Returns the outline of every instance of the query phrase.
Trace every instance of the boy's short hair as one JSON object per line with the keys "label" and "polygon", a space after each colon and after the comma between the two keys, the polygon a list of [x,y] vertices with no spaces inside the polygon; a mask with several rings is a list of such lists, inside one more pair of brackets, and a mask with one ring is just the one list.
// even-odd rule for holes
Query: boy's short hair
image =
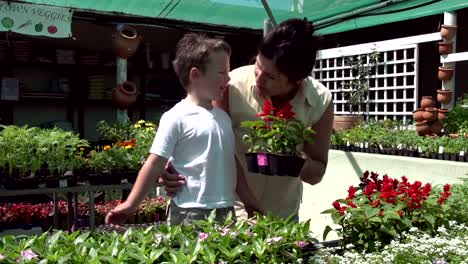
{"label": "boy's short hair", "polygon": [[284,21],[266,35],[260,44],[258,50],[259,54],[273,61],[279,71],[287,76],[290,82],[295,82],[303,79],[310,75],[313,69],[319,44],[319,37],[314,36],[314,27],[312,23],[301,19],[289,19]]}
{"label": "boy's short hair", "polygon": [[195,67],[204,73],[206,70],[206,66],[210,61],[210,53],[215,52],[222,51],[226,52],[230,57],[231,53],[231,49],[228,43],[221,39],[209,38],[205,34],[189,33],[184,35],[182,39],[177,43],[176,56],[174,63],[173,62],[174,69],[185,89],[190,84],[189,77],[191,68]]}

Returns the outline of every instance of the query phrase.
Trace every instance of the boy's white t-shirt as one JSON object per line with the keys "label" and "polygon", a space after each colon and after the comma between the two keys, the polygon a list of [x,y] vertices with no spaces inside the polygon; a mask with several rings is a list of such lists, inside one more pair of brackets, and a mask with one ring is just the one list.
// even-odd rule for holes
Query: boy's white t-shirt
{"label": "boy's white t-shirt", "polygon": [[162,115],[150,153],[169,159],[176,171],[187,178],[186,183],[172,200],[178,206],[184,208],[203,208],[208,209],[229,207],[234,205],[236,198],[235,190],[236,186],[235,147],[231,121],[226,112],[216,107],[210,110],[183,100]]}

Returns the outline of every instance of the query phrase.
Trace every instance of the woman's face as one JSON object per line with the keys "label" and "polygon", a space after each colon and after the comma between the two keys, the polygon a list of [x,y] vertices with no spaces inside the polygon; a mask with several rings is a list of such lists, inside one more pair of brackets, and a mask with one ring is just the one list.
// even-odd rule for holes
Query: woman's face
{"label": "woman's face", "polygon": [[256,58],[255,69],[256,84],[255,91],[260,97],[267,97],[284,96],[288,94],[293,87],[289,84],[287,76],[280,72],[275,65],[271,60],[259,54]]}

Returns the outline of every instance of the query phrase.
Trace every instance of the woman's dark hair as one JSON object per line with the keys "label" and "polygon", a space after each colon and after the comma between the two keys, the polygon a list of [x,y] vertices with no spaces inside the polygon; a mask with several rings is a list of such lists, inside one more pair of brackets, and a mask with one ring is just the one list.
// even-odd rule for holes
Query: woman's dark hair
{"label": "woman's dark hair", "polygon": [[310,75],[315,64],[316,55],[319,45],[319,37],[314,35],[314,27],[312,23],[301,19],[290,19],[283,22],[265,36],[260,44],[258,51],[263,56],[273,61],[279,71],[286,75],[291,83],[303,79]]}

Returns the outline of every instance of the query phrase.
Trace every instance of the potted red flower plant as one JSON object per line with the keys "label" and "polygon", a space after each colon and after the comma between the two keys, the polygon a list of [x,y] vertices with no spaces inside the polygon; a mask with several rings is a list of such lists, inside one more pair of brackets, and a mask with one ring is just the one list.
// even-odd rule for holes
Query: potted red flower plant
{"label": "potted red flower plant", "polygon": [[295,119],[295,113],[292,106],[288,101],[281,109],[275,109],[269,100],[265,100],[262,112],[256,114],[260,119],[253,121],[245,121],[240,124],[246,131],[243,139],[244,143],[248,145],[248,150],[246,156],[249,171],[254,172],[258,172],[268,175],[277,175],[298,176],[305,161],[299,154],[298,148],[305,142],[313,142],[314,131],[299,120]]}

